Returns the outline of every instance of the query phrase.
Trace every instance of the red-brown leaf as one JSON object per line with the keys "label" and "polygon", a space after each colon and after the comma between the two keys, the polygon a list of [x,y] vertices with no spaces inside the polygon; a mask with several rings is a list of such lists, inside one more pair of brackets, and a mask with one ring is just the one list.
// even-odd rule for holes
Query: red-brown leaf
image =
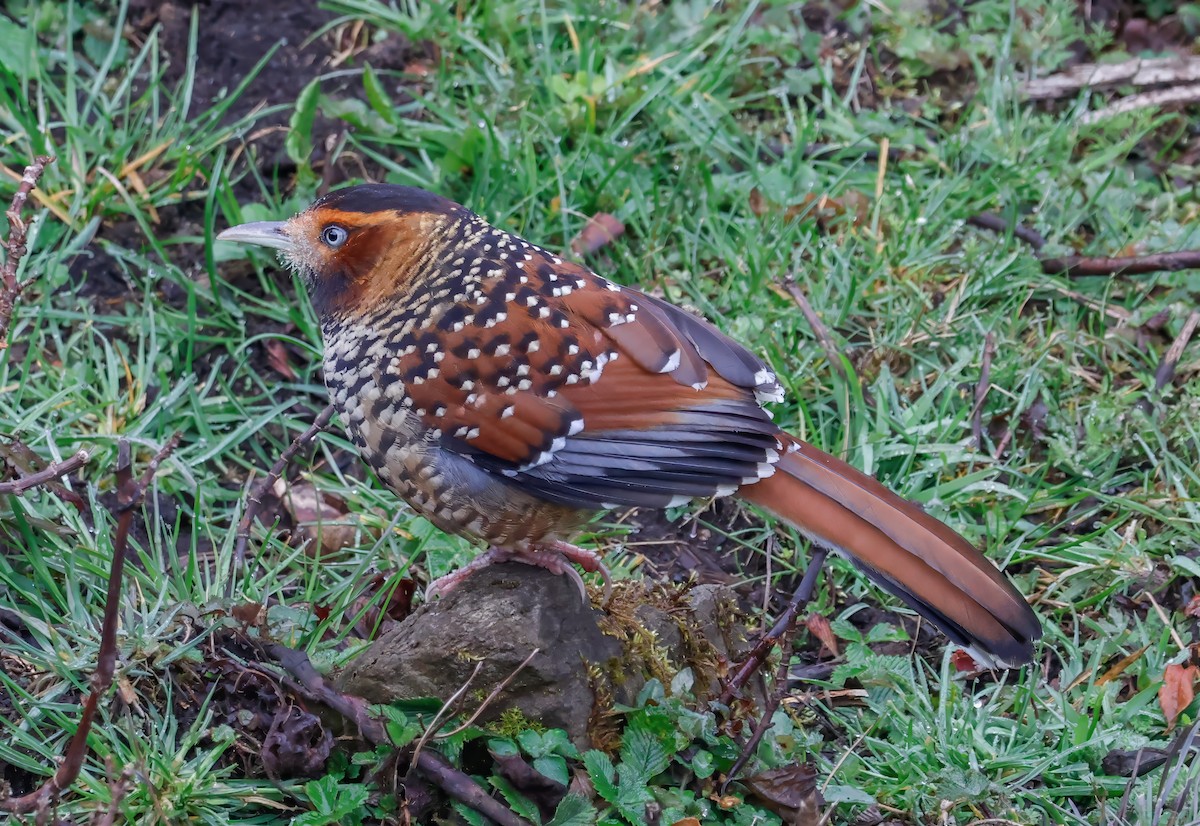
{"label": "red-brown leaf", "polygon": [[980,670],[979,666],[967,651],[960,649],[956,649],[952,654],[952,662],[957,672],[972,672]]}
{"label": "red-brown leaf", "polygon": [[1184,615],[1191,618],[1200,617],[1200,595],[1191,598],[1184,610]]}
{"label": "red-brown leaf", "polygon": [[290,382],[296,380],[296,374],[291,366],[285,345],[279,339],[268,339],[265,344],[269,366]]}
{"label": "red-brown leaf", "polygon": [[571,242],[571,249],[575,254],[580,255],[594,253],[611,243],[625,232],[625,225],[614,216],[608,213],[598,213],[590,219],[583,229]]}
{"label": "red-brown leaf", "polygon": [[1200,667],[1189,665],[1171,664],[1166,667],[1163,678],[1163,683],[1159,691],[1159,702],[1166,719],[1168,732],[1174,728],[1177,718],[1193,701],[1195,683],[1200,674]]}
{"label": "red-brown leaf", "polygon": [[838,657],[840,653],[837,639],[827,618],[822,615],[814,613],[808,616],[805,621],[807,630],[820,641],[825,649],[834,657]]}

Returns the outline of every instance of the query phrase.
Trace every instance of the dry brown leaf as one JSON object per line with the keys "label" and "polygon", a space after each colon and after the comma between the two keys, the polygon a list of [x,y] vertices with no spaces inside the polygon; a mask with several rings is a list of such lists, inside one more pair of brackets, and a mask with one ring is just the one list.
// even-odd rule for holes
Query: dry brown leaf
{"label": "dry brown leaf", "polygon": [[611,243],[625,232],[625,225],[614,216],[608,213],[598,213],[589,219],[582,231],[571,241],[571,249],[575,254],[580,255],[594,253]]}
{"label": "dry brown leaf", "polygon": [[310,482],[285,483],[282,479],[276,482],[274,492],[280,499],[295,525],[294,532],[296,539],[306,543],[306,550],[310,555],[324,557],[335,554],[355,543],[358,528],[348,517],[348,512],[344,502],[321,492]]}
{"label": "dry brown leaf", "polygon": [[674,822],[671,826],[701,826],[700,821],[694,817],[688,817]]}
{"label": "dry brown leaf", "polygon": [[1195,683],[1200,674],[1200,668],[1194,665],[1171,664],[1165,667],[1162,686],[1159,691],[1159,702],[1167,723],[1167,731],[1172,730],[1180,713],[1190,705],[1194,698]]}
{"label": "dry brown leaf", "polygon": [[814,613],[808,616],[805,621],[807,630],[820,641],[825,650],[829,652],[831,656],[837,657],[841,654],[837,639],[827,618],[822,615]]}
{"label": "dry brown leaf", "polygon": [[1098,687],[1119,677],[1147,651],[1149,647],[1148,644],[1133,652],[1120,660],[1106,671],[1103,675],[1097,679],[1095,685]]}
{"label": "dry brown leaf", "polygon": [[768,198],[755,187],[749,194],[749,206],[753,214],[759,217],[769,214],[782,212],[786,222],[799,218],[815,221],[822,232],[827,233],[838,227],[865,225],[869,220],[871,200],[867,195],[857,190],[847,190],[836,198],[826,193],[807,193],[796,203],[784,207]]}
{"label": "dry brown leaf", "polygon": [[768,808],[784,817],[790,823],[816,825],[820,819],[820,808],[824,802],[817,788],[815,768],[810,764],[791,764],[744,778],[744,782],[754,796]]}
{"label": "dry brown leaf", "polygon": [[289,358],[285,345],[279,339],[268,339],[265,344],[269,366],[286,379],[290,381],[296,380],[297,376],[290,364]]}
{"label": "dry brown leaf", "polygon": [[1184,615],[1191,618],[1200,617],[1200,594],[1191,598],[1184,610]]}

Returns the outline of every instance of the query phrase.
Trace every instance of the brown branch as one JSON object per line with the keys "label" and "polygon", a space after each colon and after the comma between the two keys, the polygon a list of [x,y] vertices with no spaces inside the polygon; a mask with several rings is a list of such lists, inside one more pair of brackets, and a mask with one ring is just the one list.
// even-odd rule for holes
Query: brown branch
{"label": "brown branch", "polygon": [[[1100,257],[1073,255],[1058,257],[1038,258],[1042,271],[1049,275],[1063,275],[1068,277],[1134,275],[1176,271],[1188,269],[1200,269],[1200,249],[1120,257]],[[967,224],[998,233],[1012,232],[1013,236],[1029,245],[1035,253],[1040,252],[1047,240],[1034,230],[1020,223],[1012,224],[995,213],[984,212],[967,219]]]}
{"label": "brown branch", "polygon": [[798,612],[812,597],[818,577],[828,552],[824,547],[817,547],[814,552],[801,582],[794,593],[787,607],[770,630],[756,644],[726,684],[719,698],[719,703],[728,706],[741,691],[754,673],[762,667],[771,651],[785,636],[793,624]]}
{"label": "brown branch", "polygon": [[982,449],[983,441],[982,413],[985,400],[990,390],[990,371],[995,349],[994,342],[994,334],[989,331],[985,337],[979,382],[976,386],[975,402],[972,414],[972,430],[977,449]]}
{"label": "brown branch", "polygon": [[25,168],[24,174],[6,213],[9,225],[9,236],[3,245],[6,251],[5,261],[0,270],[0,350],[7,348],[7,334],[17,299],[28,284],[17,281],[16,273],[20,262],[28,252],[26,245],[28,227],[21,215],[29,195],[44,171],[46,165],[55,160],[49,156],[37,156],[32,164]]}
{"label": "brown branch", "polygon": [[811,600],[821,570],[828,552],[824,547],[818,547],[812,556],[805,574],[786,608],[770,631],[759,641],[722,692],[720,702],[725,705],[729,704],[753,674],[761,668],[773,647],[778,643],[781,653],[780,662],[776,670],[775,686],[749,739],[742,746],[738,757],[727,773],[721,788],[722,795],[754,754],[760,741],[771,726],[772,718],[786,691],[792,640],[796,630],[795,621],[800,609]]}
{"label": "brown branch", "polygon": [[812,328],[817,339],[833,368],[844,382],[848,382],[848,377],[842,361],[841,352],[837,347],[828,329],[814,309],[792,276],[788,276],[784,281],[783,286],[798,306]]}
{"label": "brown branch", "polygon": [[118,518],[112,545],[112,556],[96,670],[91,677],[89,693],[83,706],[79,722],[69,742],[64,756],[54,775],[38,789],[23,796],[0,801],[0,810],[18,813],[27,813],[51,803],[77,779],[88,749],[87,741],[101,698],[111,686],[115,672],[117,648],[118,607],[129,536],[136,506],[141,502],[158,466],[177,446],[181,434],[175,433],[151,460],[140,481],[133,476],[130,443],[122,438],[118,444],[117,477],[117,503],[112,512]]}
{"label": "brown branch", "polygon": [[1200,268],[1200,250],[1187,250],[1183,251],[1121,257],[1094,257],[1074,255],[1040,260],[1042,270],[1047,274],[1073,277],[1090,276],[1137,275]]}
{"label": "brown branch", "polygon": [[[305,652],[277,643],[270,643],[263,646],[265,652],[285,669],[302,688],[323,704],[336,711],[356,726],[364,739],[375,745],[390,744],[383,723],[369,713],[366,699],[340,692],[329,686],[313,666]],[[417,768],[450,797],[470,807],[502,826],[530,826],[527,822],[489,795],[467,775],[454,767],[435,752],[423,751],[417,758]]]}
{"label": "brown branch", "polygon": [[1155,392],[1159,392],[1174,380],[1177,366],[1187,345],[1200,324],[1200,310],[1193,310],[1189,315],[1180,332],[1168,349],[1156,372],[1155,381]]}
{"label": "brown branch", "polygon": [[71,473],[85,465],[90,459],[89,451],[81,449],[72,456],[60,462],[51,463],[44,468],[13,480],[5,482],[0,482],[0,495],[7,494],[19,494],[32,488],[42,486]]}
{"label": "brown branch", "polygon": [[[236,570],[241,572],[245,563],[245,556],[252,524],[262,508],[264,497],[280,478],[286,467],[303,447],[327,427],[336,411],[334,405],[330,403],[312,424],[286,448],[264,478],[254,485],[250,492],[245,513],[239,524],[236,539],[234,558]],[[233,582],[232,578],[228,582],[227,597],[231,592]]]}
{"label": "brown branch", "polygon": [[1011,223],[995,213],[989,212],[983,212],[968,218],[967,223],[974,226],[1001,234],[1006,234],[1011,231],[1014,237],[1028,244],[1036,253],[1046,244],[1046,239],[1035,230],[1021,223]]}

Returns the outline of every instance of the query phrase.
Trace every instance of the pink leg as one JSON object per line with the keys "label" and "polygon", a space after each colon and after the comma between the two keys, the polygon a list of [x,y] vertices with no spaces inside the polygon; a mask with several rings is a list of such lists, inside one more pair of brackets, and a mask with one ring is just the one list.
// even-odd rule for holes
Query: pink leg
{"label": "pink leg", "polygon": [[586,585],[571,563],[577,564],[587,572],[600,572],[605,584],[606,596],[611,588],[609,573],[597,553],[559,540],[550,540],[537,547],[511,548],[492,547],[467,565],[440,578],[430,584],[426,591],[426,600],[449,593],[472,573],[494,564],[513,561],[544,568],[555,574],[568,576],[575,582],[583,598],[587,599]]}

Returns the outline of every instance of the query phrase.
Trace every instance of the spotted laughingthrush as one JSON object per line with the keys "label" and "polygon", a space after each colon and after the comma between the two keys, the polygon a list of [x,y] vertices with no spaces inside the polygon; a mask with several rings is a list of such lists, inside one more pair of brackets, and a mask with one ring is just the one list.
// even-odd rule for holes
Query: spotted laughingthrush
{"label": "spotted laughingthrush", "polygon": [[485,559],[515,558],[563,572],[572,560],[594,570],[596,556],[561,539],[598,510],[623,506],[668,507],[698,497],[735,494],[775,514],[818,543],[844,553],[872,580],[901,599],[988,665],[1027,663],[1041,631],[1037,618],[1016,589],[975,547],[942,523],[856,469],[775,427],[762,402],[783,400],[777,377],[759,358],[708,323],[656,297],[628,288],[491,225],[462,206],[418,188],[363,184],[331,192],[287,222],[256,222],[227,229],[217,238],[275,248],[304,279],[323,328],[325,383],[355,443],[383,482],[442,530],[481,539],[493,547]]}

